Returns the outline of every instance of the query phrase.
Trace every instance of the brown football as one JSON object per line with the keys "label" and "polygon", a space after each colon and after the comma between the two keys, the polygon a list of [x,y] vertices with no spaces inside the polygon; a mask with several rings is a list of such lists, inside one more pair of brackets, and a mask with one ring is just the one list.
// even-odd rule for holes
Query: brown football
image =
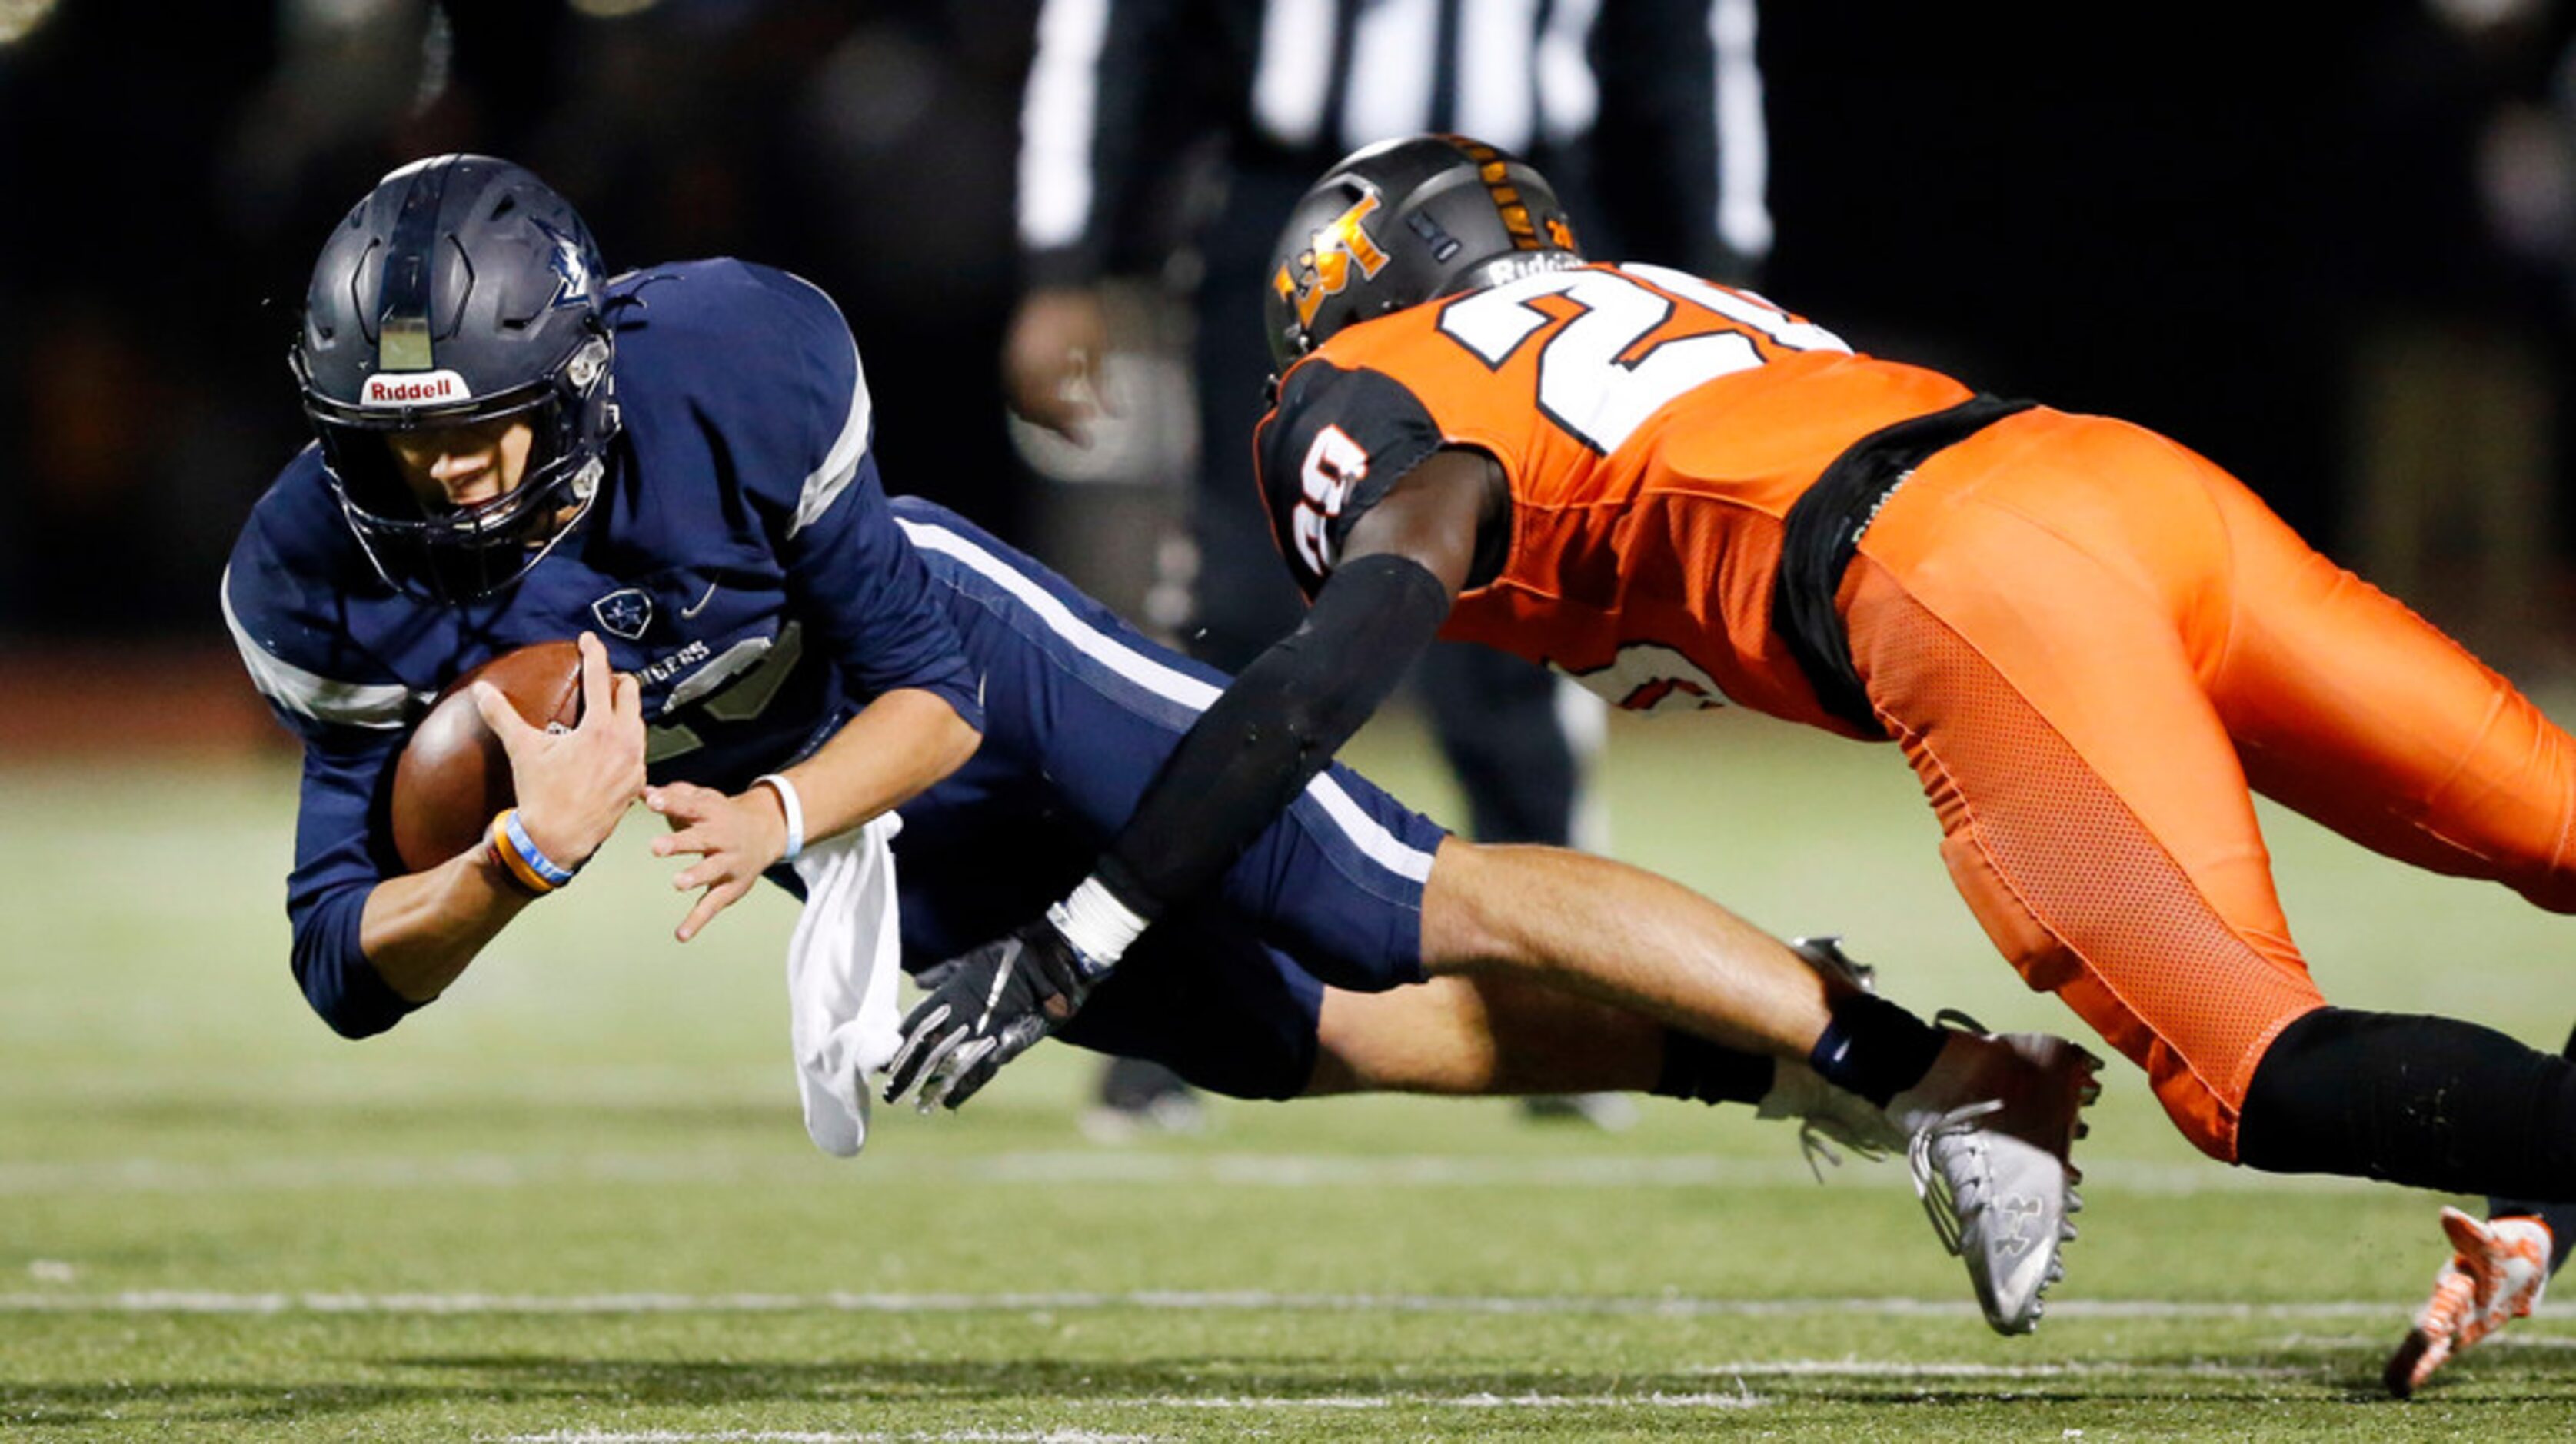
{"label": "brown football", "polygon": [[485,724],[466,688],[475,680],[490,681],[532,727],[575,726],[582,711],[581,660],[574,641],[538,643],[505,653],[464,674],[443,691],[405,745],[396,765],[389,807],[395,847],[405,867],[414,873],[435,867],[478,843],[495,815],[515,801],[513,777],[501,741]]}

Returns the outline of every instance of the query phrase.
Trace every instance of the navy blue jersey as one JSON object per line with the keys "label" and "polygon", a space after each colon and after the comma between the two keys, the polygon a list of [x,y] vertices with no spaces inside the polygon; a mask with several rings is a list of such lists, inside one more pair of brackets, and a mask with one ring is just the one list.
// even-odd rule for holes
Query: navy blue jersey
{"label": "navy blue jersey", "polygon": [[464,606],[431,605],[393,587],[379,575],[343,519],[314,447],[300,453],[256,506],[222,584],[223,612],[258,688],[307,746],[294,871],[288,881],[296,973],[313,1005],[345,1033],[379,1032],[408,1010],[359,952],[359,917],[372,884],[400,870],[381,817],[393,757],[431,698],[463,672],[517,646],[597,632],[615,667],[640,678],[653,781],[687,780],[733,792],[811,750],[878,694],[903,687],[932,691],[980,728],[977,681],[921,561],[893,523],[869,449],[873,417],[856,347],[839,312],[819,290],[785,273],[728,259],[677,264],[621,278],[609,288],[621,428],[591,513],[513,588]]}

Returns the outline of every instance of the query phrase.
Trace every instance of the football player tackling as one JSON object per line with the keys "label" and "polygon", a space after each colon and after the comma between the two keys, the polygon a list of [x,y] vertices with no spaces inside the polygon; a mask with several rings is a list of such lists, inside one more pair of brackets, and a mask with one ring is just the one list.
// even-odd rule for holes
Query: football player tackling
{"label": "football player tackling", "polygon": [[[2053,991],[2146,1074],[2175,1125],[2215,1159],[2278,1172],[2332,1172],[2460,1192],[2576,1199],[2576,1066],[2466,1022],[2331,1007],[2289,936],[2250,799],[2257,789],[2390,856],[2444,873],[2496,879],[2551,911],[2576,911],[2576,744],[2500,677],[2403,607],[2317,555],[2225,471],[2138,426],[1980,395],[1939,373],[1855,354],[1830,332],[1754,296],[1666,270],[1586,261],[1542,175],[1472,139],[1423,136],[1357,152],[1312,187],[1285,227],[1266,300],[1277,391],[1255,448],[1278,545],[1314,603],[1301,631],[1253,663],[1201,721],[1068,906],[965,961],[975,986],[1032,955],[1086,978],[1322,765],[1433,635],[1475,640],[1562,668],[1629,709],[1661,712],[1733,704],[1902,750],[1942,823],[1942,860],[1990,937],[2033,988]],[[915,1036],[958,1032],[958,1016],[924,1009]]]}
{"label": "football player tackling", "polygon": [[[997,936],[1079,879],[1226,679],[1150,643],[1048,571],[934,505],[885,497],[871,456],[872,413],[854,341],[828,298],[790,275],[728,259],[667,264],[611,279],[571,205],[519,166],[451,155],[395,171],[350,212],[318,259],[292,360],[317,440],[286,467],[247,522],[221,589],[225,616],[255,682],[306,748],[295,866],[287,884],[295,974],[316,1011],[352,1038],[380,1033],[438,997],[518,912],[570,883],[639,796],[675,825],[655,851],[682,857],[686,941],[764,875],[796,888],[800,855],[860,843],[861,824],[897,805],[901,955],[916,970]],[[2065,1039],[1946,1032],[1873,995],[1829,947],[1795,950],[1682,887],[1601,858],[1462,843],[1345,768],[1306,779],[1192,887],[1063,1032],[1069,1042],[1164,1062],[1204,1087],[1255,1099],[1371,1089],[1474,1093],[1646,1090],[1791,1114],[1865,1147],[1914,1147],[1919,1177],[1967,1226],[1971,1275],[2000,1326],[2026,1327],[2056,1266],[2070,1177],[2062,1159],[2092,1070]],[[417,872],[394,859],[386,788],[407,731],[446,684],[500,652],[579,634],[585,676],[582,720],[555,736],[521,724],[495,693],[474,694],[508,749],[517,802],[479,845]],[[961,1099],[980,1079],[977,1044],[935,1056],[934,1095]],[[1987,1158],[2036,1160],[1999,1178]]]}

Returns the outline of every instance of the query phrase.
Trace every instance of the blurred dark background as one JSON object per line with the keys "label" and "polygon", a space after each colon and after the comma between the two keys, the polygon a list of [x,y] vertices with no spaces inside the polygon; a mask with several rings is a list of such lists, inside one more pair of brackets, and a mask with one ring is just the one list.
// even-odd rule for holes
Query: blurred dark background
{"label": "blurred dark background", "polygon": [[[471,148],[524,160],[583,207],[615,267],[722,251],[790,267],[827,288],[851,316],[878,400],[880,458],[892,488],[936,496],[1045,551],[1083,533],[1047,522],[1093,493],[1025,471],[1003,424],[995,357],[1016,295],[1011,165],[1037,0],[228,0],[0,0],[0,654],[224,645],[215,581],[242,515],[305,435],[282,360],[309,263],[327,227],[388,168],[421,154]],[[1941,366],[1986,389],[2145,421],[2233,468],[2314,540],[2521,672],[2557,669],[2569,634],[2566,413],[2576,242],[2567,18],[2545,0],[2360,0],[2258,25],[2240,7],[1910,6],[1800,0],[1763,7],[1761,39],[1778,244],[1763,289],[1873,351]]]}

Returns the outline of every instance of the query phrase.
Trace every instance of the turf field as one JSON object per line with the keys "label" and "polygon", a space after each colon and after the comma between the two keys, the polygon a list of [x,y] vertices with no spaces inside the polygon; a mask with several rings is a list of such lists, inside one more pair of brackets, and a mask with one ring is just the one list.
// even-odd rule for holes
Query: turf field
{"label": "turf field", "polygon": [[[634,824],[572,894],[533,912],[437,1007],[369,1044],[341,1043],[309,1015],[286,975],[280,875],[290,848],[292,764],[0,767],[0,868],[15,890],[0,965],[0,1432],[14,1439],[860,1440],[1808,1436],[1842,1438],[2565,1437],[2576,1425],[2576,1329],[2534,1320],[2407,1406],[2378,1399],[2375,1372],[2439,1259],[2431,1197],[2331,1183],[2256,1179],[2202,1161],[2168,1132],[2133,1068],[2115,1065],[2087,1152],[2085,1231],[2036,1337],[1990,1337],[1892,1161],[1809,1178],[1788,1128],[1661,1102],[1620,1135],[1525,1123],[1508,1104],[1386,1100],[1218,1108],[1205,1135],[1103,1148],[1073,1127],[1088,1060],[1045,1047],[955,1119],[885,1114],[863,1161],[830,1161],[804,1141],[784,1049],[784,899],[758,898],[685,949],[668,940],[680,910]],[[1895,754],[1730,717],[1618,729],[1608,779],[1619,852],[1711,891],[1777,931],[1841,929],[1904,1001],[1964,1006],[1999,1027],[2068,1026],[2054,1002],[2022,991],[1946,888],[1929,818]],[[2576,930],[2493,889],[2418,876],[2278,816],[2272,838],[2301,940],[2343,1002],[2460,1012],[2554,1047],[2576,1007],[2566,968]],[[1360,761],[1441,812],[1417,739],[1398,724],[1362,739]]]}

